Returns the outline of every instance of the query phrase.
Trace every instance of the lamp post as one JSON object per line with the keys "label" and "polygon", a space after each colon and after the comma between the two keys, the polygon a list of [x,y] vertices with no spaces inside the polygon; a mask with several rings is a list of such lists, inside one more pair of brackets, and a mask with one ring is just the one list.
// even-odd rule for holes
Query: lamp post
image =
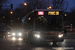
{"label": "lamp post", "polygon": [[19,24],[19,19],[21,18],[16,19],[18,20],[18,26]]}
{"label": "lamp post", "polygon": [[13,11],[8,12],[10,13],[11,16],[10,19],[11,17],[10,24],[13,29],[15,21],[13,24],[14,16],[14,15]]}

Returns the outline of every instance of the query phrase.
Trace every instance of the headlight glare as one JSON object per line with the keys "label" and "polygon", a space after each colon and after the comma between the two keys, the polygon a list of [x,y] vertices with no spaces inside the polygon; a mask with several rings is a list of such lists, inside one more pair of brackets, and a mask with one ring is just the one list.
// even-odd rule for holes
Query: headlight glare
{"label": "headlight glare", "polygon": [[20,36],[22,36],[22,33],[17,34]]}
{"label": "headlight glare", "polygon": [[15,33],[11,34],[14,35],[15,35]]}
{"label": "headlight glare", "polygon": [[10,32],[7,33],[10,34]]}
{"label": "headlight glare", "polygon": [[21,38],[17,39],[20,40],[24,40]]}
{"label": "headlight glare", "polygon": [[62,36],[63,38],[63,34],[61,34],[57,36],[61,38]]}
{"label": "headlight glare", "polygon": [[40,38],[40,35],[37,35],[37,38]]}
{"label": "headlight glare", "polygon": [[15,36],[14,38],[13,36],[12,40],[16,40]]}
{"label": "headlight glare", "polygon": [[38,34],[33,35],[38,38],[40,38],[40,35]]}

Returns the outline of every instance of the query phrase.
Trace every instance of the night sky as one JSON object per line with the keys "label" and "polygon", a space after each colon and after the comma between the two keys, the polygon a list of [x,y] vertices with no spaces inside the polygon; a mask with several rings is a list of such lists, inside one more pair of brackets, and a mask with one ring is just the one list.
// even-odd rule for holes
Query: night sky
{"label": "night sky", "polygon": [[[11,0],[11,2],[13,5],[13,9],[15,9],[19,4],[24,3],[24,0]],[[70,8],[75,7],[75,0],[64,0],[66,1],[70,2],[69,3],[67,11],[70,12]]]}

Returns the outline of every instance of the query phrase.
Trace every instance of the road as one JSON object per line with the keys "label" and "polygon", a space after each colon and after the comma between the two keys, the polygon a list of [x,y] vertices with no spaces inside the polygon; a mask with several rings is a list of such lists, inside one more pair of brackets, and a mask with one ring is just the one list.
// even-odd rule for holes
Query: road
{"label": "road", "polygon": [[75,32],[67,32],[67,34],[68,35],[64,36],[64,41],[63,42],[59,42],[55,45],[52,44],[52,42],[41,44],[43,45],[38,44],[40,45],[36,45],[28,43],[22,40],[13,40],[10,38],[0,38],[0,50],[75,50],[75,33],[74,35]]}
{"label": "road", "polygon": [[46,43],[42,45],[36,45],[30,44],[22,40],[21,41],[19,40],[13,40],[9,38],[0,38],[0,50],[74,50],[75,48],[75,39],[71,39],[67,38],[64,39],[64,42],[59,42],[55,45],[52,45],[52,42]]}
{"label": "road", "polygon": [[65,39],[75,39],[75,31],[71,32],[67,32],[67,35],[64,36]]}

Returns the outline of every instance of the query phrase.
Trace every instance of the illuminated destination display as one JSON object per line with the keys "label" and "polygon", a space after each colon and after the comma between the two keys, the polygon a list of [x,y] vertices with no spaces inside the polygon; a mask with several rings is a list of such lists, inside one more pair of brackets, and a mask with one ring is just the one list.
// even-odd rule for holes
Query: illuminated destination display
{"label": "illuminated destination display", "polygon": [[59,11],[56,11],[56,15],[59,15]]}
{"label": "illuminated destination display", "polygon": [[59,15],[59,11],[38,11],[38,15]]}
{"label": "illuminated destination display", "polygon": [[38,15],[44,15],[44,11],[38,11]]}
{"label": "illuminated destination display", "polygon": [[50,11],[49,10],[48,15],[55,15],[55,11]]}
{"label": "illuminated destination display", "polygon": [[48,15],[59,15],[59,11],[50,11],[49,10]]}

